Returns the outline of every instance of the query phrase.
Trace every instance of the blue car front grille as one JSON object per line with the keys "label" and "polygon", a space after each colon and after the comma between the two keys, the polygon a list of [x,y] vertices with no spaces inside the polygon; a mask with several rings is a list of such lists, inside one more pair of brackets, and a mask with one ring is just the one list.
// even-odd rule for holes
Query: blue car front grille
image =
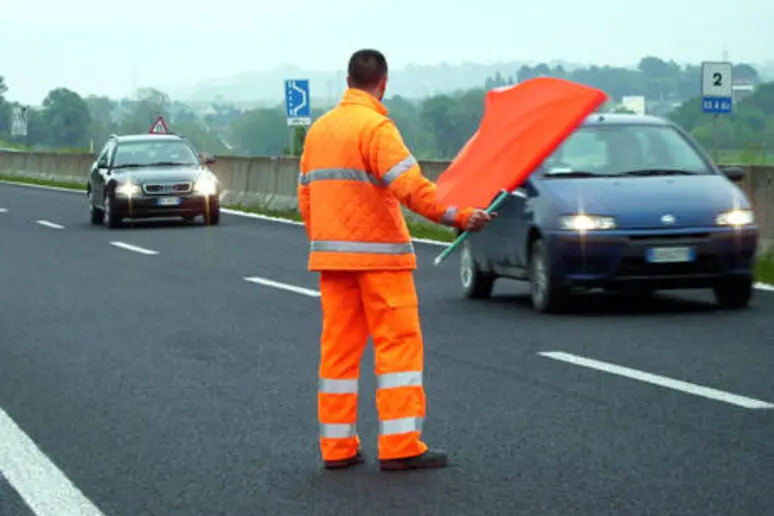
{"label": "blue car front grille", "polygon": [[706,255],[699,254],[694,262],[680,263],[648,263],[644,257],[636,256],[623,257],[617,270],[616,276],[621,277],[648,276],[673,276],[696,275],[708,275],[720,273],[720,266],[716,255]]}

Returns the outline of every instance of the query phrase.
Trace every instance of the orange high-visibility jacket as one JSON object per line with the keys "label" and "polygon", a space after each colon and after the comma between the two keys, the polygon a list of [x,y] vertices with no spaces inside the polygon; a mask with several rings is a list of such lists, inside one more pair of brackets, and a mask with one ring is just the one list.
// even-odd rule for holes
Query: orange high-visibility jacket
{"label": "orange high-visibility jacket", "polygon": [[408,229],[401,209],[400,204],[432,221],[454,227],[464,228],[472,211],[442,204],[436,201],[436,185],[422,176],[418,163],[406,146],[396,126],[387,116],[387,109],[374,97],[360,90],[348,89],[339,105],[319,118],[308,130],[300,163],[300,175],[298,189],[299,207],[310,241],[309,269],[313,271],[328,270],[411,270],[416,268],[416,258]]}

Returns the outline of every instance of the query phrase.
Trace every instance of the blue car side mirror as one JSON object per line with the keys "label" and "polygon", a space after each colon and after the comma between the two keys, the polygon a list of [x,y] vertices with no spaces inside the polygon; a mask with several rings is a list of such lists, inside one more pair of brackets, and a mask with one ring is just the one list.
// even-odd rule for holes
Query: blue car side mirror
{"label": "blue car side mirror", "polygon": [[721,171],[727,178],[733,182],[738,183],[744,179],[745,175],[745,170],[740,167],[721,167]]}

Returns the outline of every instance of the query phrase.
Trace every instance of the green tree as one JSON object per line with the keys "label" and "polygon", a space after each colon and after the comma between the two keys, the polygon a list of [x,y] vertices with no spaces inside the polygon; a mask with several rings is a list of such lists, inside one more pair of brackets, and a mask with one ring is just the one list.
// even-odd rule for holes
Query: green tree
{"label": "green tree", "polygon": [[0,76],[0,137],[8,134],[10,130],[11,107],[6,100],[5,96],[8,91],[8,88],[4,76]]}
{"label": "green tree", "polygon": [[126,99],[121,102],[121,106],[125,114],[120,121],[119,128],[120,132],[124,134],[132,134],[147,133],[151,126],[159,115],[163,117],[168,123],[170,119],[170,114],[171,100],[167,94],[154,88],[141,88],[135,92],[134,98],[130,99]]}
{"label": "green tree", "polygon": [[117,103],[109,98],[104,96],[89,95],[85,100],[90,114],[91,122],[89,130],[90,145],[92,141],[96,150],[99,149],[111,134],[118,132],[118,125],[113,114],[117,107]]}
{"label": "green tree", "polygon": [[47,138],[45,143],[58,147],[81,148],[88,147],[89,133],[91,119],[88,107],[85,101],[75,92],[66,88],[56,88],[48,93],[42,104],[41,118],[46,127]]}

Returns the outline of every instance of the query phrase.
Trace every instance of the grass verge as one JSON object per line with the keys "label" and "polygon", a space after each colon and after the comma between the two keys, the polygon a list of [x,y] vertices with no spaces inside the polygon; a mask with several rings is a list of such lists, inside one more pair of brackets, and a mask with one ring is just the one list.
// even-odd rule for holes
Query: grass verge
{"label": "grass verge", "polygon": [[[454,238],[454,233],[447,229],[427,223],[416,221],[408,220],[409,231],[414,238],[451,242]],[[295,210],[278,210],[256,205],[231,204],[222,206],[229,209],[289,220],[300,221],[301,217],[299,212]],[[16,183],[83,190],[85,189],[85,183],[71,182],[13,176],[0,174],[0,180]]]}
{"label": "grass verge", "polygon": [[771,250],[768,254],[760,258],[756,266],[756,279],[761,282],[774,285],[774,250]]}

